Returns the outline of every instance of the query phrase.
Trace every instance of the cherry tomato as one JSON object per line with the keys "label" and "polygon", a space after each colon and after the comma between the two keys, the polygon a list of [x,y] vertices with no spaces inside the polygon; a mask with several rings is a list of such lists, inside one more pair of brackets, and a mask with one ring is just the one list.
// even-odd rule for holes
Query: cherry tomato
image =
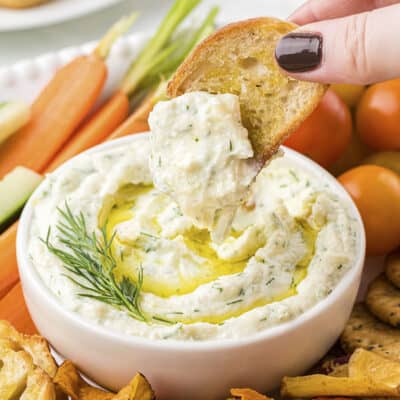
{"label": "cherry tomato", "polygon": [[356,106],[365,90],[365,86],[360,85],[344,84],[332,84],[331,88],[346,104],[348,106],[351,108]]}
{"label": "cherry tomato", "polygon": [[306,155],[321,165],[327,168],[335,162],[343,153],[350,142],[352,131],[352,122],[350,113],[348,108],[342,100],[332,91],[328,90],[320,103],[314,111],[299,128],[286,140],[285,145],[298,151]]}
{"label": "cherry tomato", "polygon": [[[341,156],[334,164],[330,166],[329,170],[335,177],[345,172],[350,169],[362,164],[362,162],[367,156],[371,154],[371,150],[361,140],[357,132],[353,131],[351,139],[349,144]],[[373,163],[367,163],[370,164],[375,164]]]}
{"label": "cherry tomato", "polygon": [[400,150],[400,79],[396,79],[373,85],[366,90],[361,99],[357,108],[356,119],[357,129],[363,141],[370,147],[377,150]]}
{"label": "cherry tomato", "polygon": [[398,174],[386,168],[373,165],[365,165],[350,170],[340,176],[338,179],[343,185],[352,197],[358,208],[362,217],[366,231],[367,247],[367,255],[382,255],[397,248],[400,244],[400,178]]}

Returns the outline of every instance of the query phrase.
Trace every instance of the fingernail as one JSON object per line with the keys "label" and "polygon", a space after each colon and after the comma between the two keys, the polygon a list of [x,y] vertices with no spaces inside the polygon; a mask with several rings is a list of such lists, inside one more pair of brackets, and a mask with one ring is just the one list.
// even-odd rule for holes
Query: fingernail
{"label": "fingernail", "polygon": [[320,65],[322,58],[322,37],[319,33],[296,32],[288,34],[281,39],[276,47],[275,54],[276,59],[281,68],[289,72],[304,72],[312,70],[316,68]]}

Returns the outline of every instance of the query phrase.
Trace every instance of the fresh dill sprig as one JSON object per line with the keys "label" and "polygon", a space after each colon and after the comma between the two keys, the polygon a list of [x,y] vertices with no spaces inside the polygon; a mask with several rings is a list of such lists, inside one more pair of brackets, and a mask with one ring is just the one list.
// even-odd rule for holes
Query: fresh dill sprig
{"label": "fresh dill sprig", "polygon": [[81,213],[75,216],[66,202],[64,210],[58,208],[61,219],[57,226],[59,241],[70,250],[66,251],[53,245],[50,240],[51,232],[50,226],[45,240],[43,240],[49,251],[62,261],[65,268],[70,274],[66,275],[70,280],[84,290],[79,296],[95,299],[119,309],[124,309],[131,317],[141,321],[147,321],[141,310],[139,300],[143,282],[143,268],[139,268],[137,283],[124,276],[118,282],[113,274],[117,265],[112,252],[112,244],[115,234],[108,240],[106,232],[106,225],[102,227],[99,239],[95,232],[89,233],[86,225],[85,216]]}

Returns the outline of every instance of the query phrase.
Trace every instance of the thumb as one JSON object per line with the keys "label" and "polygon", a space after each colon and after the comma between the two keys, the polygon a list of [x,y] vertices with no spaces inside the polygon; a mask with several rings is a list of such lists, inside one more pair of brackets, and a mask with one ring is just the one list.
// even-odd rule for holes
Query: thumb
{"label": "thumb", "polygon": [[391,79],[400,76],[400,46],[397,41],[400,36],[400,4],[343,18],[321,21],[306,25],[283,37],[278,44],[275,53],[278,64],[285,72],[298,79],[327,83],[342,83],[365,84]]}

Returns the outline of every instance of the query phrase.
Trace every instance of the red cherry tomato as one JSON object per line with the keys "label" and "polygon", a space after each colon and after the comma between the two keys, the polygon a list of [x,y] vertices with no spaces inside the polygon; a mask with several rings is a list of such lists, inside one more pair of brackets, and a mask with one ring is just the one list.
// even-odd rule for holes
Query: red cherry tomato
{"label": "red cherry tomato", "polygon": [[350,142],[352,133],[352,121],[350,111],[344,102],[332,90],[328,90],[320,103],[314,111],[292,135],[286,140],[285,145],[306,155],[318,163],[326,168],[333,164],[343,154]]}

